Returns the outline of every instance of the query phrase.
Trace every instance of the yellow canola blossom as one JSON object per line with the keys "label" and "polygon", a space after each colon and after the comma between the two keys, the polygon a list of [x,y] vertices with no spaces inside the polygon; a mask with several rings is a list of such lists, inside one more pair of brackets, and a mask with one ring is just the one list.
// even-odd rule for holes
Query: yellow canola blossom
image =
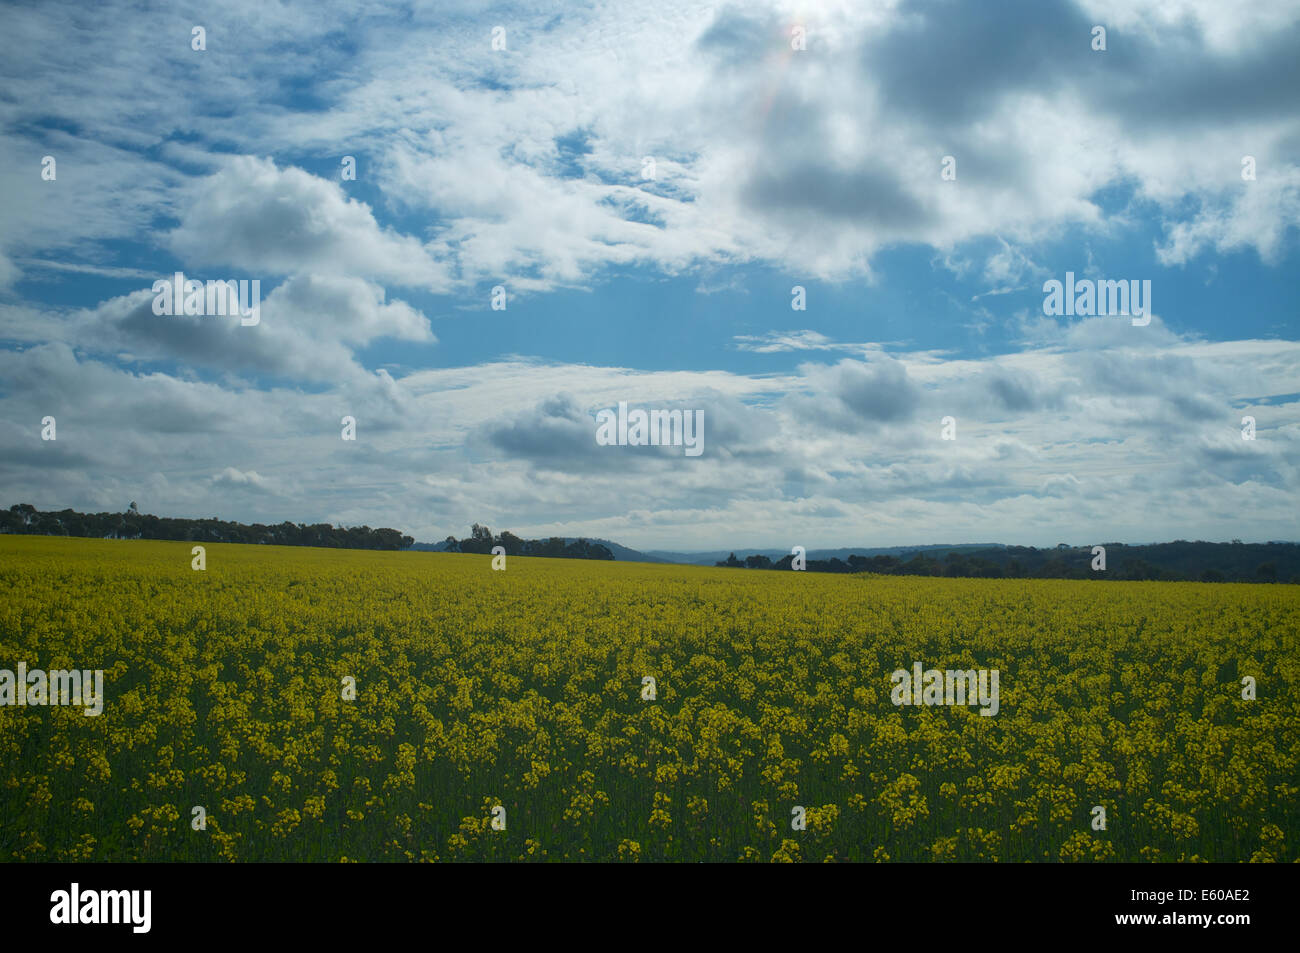
{"label": "yellow canola blossom", "polygon": [[[191,570],[190,543],[0,537],[0,669],[103,669],[103,714],[56,706],[0,706],[0,859],[48,861],[417,861],[1209,861],[1293,862],[1300,858],[1300,586],[875,577],[511,557],[508,570],[494,573],[489,556],[208,545],[205,572]],[[969,706],[895,706],[889,675],[919,662],[927,669],[1000,671],[1000,707],[992,718]],[[1256,698],[1242,698],[1245,677],[1255,680]]]}

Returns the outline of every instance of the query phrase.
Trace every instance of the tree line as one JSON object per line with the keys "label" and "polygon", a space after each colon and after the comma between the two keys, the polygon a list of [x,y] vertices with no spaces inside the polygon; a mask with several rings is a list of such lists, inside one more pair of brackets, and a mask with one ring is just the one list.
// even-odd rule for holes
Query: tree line
{"label": "tree line", "polygon": [[494,547],[501,546],[507,555],[608,560],[614,560],[615,556],[609,548],[601,544],[580,539],[569,542],[561,537],[531,540],[523,539],[505,530],[498,536],[494,536],[488,527],[476,523],[472,525],[470,537],[459,540],[449,535],[444,542],[443,551],[479,554],[490,554]]}
{"label": "tree line", "polygon": [[[806,560],[807,572],[858,573],[993,578],[1090,578],[1219,582],[1300,582],[1300,544],[1280,542],[1245,544],[1238,540],[1228,543],[1177,540],[1170,543],[1144,545],[1104,544],[1107,560],[1106,572],[1093,571],[1093,547],[1070,547],[1064,544],[1048,549],[1014,546],[949,552],[941,557],[932,552],[918,553],[908,558],[886,555],[866,556],[850,555],[846,559]],[[774,562],[760,553],[740,559],[734,553],[715,564],[722,567],[788,570],[793,566],[793,554]]]}
{"label": "tree line", "polygon": [[87,514],[69,510],[40,512],[29,504],[17,504],[0,512],[0,533],[98,538],[164,540],[206,543],[219,542],[377,550],[399,550],[409,548],[415,540],[392,528],[336,527],[326,523],[309,525],[286,522],[274,525],[256,523],[250,525],[216,519],[165,518],[139,512],[133,501],[126,512]]}

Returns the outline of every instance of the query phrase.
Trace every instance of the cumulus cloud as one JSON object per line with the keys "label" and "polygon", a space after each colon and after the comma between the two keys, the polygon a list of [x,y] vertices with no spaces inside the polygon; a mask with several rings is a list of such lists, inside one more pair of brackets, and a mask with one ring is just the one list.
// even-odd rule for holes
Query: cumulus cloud
{"label": "cumulus cloud", "polygon": [[360,278],[306,274],[284,280],[261,299],[259,323],[246,326],[238,314],[154,314],[154,290],[142,289],[108,300],[95,307],[67,312],[10,310],[0,317],[12,338],[37,341],[59,338],[92,352],[106,355],[127,354],[132,361],[175,361],[187,366],[237,374],[309,381],[351,381],[371,375],[355,360],[354,350],[383,338],[432,345],[436,343],[428,318],[401,300],[388,301],[384,287]]}
{"label": "cumulus cloud", "polygon": [[233,467],[228,467],[212,477],[212,484],[217,487],[239,488],[250,487],[261,490],[267,488],[267,481],[254,470],[241,471]]}
{"label": "cumulus cloud", "polygon": [[562,468],[591,466],[614,459],[595,443],[595,418],[578,407],[570,395],[560,394],[546,400],[528,411],[484,425],[481,437],[507,456],[524,458],[539,463],[550,463]]}
{"label": "cumulus cloud", "polygon": [[[757,260],[824,276],[869,275],[874,254],[893,244],[918,241],[946,250],[977,237],[995,237],[1013,247],[1068,226],[1106,230],[1096,197],[1106,187],[1132,186],[1135,198],[1156,203],[1165,262],[1186,262],[1205,249],[1253,248],[1274,261],[1300,212],[1294,154],[1300,123],[1291,103],[1300,19],[1292,3],[1260,3],[1231,23],[1205,3],[1016,0],[998,16],[947,0],[902,0],[881,5],[833,4],[800,13],[810,46],[791,51],[789,13],[775,3],[656,9],[655,16],[612,4],[570,10],[557,30],[549,12],[518,13],[509,51],[493,53],[471,11],[441,8],[398,17],[380,9],[350,29],[348,53],[326,39],[343,8],[327,3],[311,14],[287,5],[272,16],[235,3],[213,23],[241,34],[239,53],[215,43],[200,62],[125,9],[70,42],[54,12],[28,11],[2,48],[15,76],[14,102],[36,103],[86,130],[34,140],[14,105],[6,113],[22,141],[0,155],[10,205],[0,243],[83,254],[87,239],[156,233],[159,220],[180,222],[158,238],[189,266],[350,275],[410,287],[447,290],[509,275],[521,291],[588,285],[600,270],[646,264],[667,271]],[[345,147],[360,157],[363,177],[412,228],[385,227],[346,184],[265,155],[337,156]],[[48,189],[18,187],[41,151],[55,151],[65,171]],[[1249,152],[1259,163],[1258,181],[1242,183],[1238,160]],[[302,75],[316,76],[308,109],[293,99]],[[1091,50],[1091,27],[1110,23],[1108,50]],[[957,159],[957,181],[939,179],[944,155]],[[232,101],[263,102],[267,109],[230,115]],[[1010,261],[989,261],[989,275],[1007,275]],[[643,177],[646,156],[655,159],[654,178]]]}
{"label": "cumulus cloud", "polygon": [[367,205],[345,195],[341,186],[295,168],[279,169],[271,160],[242,156],[232,158],[222,170],[196,183],[185,200],[179,226],[167,235],[167,245],[185,261],[197,266],[226,266],[249,271],[251,276],[309,273],[336,274],[381,279],[398,285],[443,290],[448,286],[447,270],[415,239],[381,227]]}
{"label": "cumulus cloud", "polygon": [[907,366],[896,359],[883,356],[871,363],[846,359],[833,366],[806,364],[799,367],[810,393],[791,395],[790,404],[797,414],[813,423],[849,432],[856,432],[881,425],[902,422],[911,418],[919,411],[923,398],[922,389],[909,375]]}

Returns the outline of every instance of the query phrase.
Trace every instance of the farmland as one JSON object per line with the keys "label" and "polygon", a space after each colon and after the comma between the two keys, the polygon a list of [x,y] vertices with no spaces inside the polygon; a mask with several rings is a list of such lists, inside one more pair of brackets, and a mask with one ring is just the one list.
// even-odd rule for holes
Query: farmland
{"label": "farmland", "polygon": [[[246,861],[679,860],[732,861],[1294,861],[1300,858],[1300,586],[852,576],[514,557],[498,572],[488,556],[210,544],[203,572],[191,569],[191,543],[0,536],[0,668],[103,670],[103,713],[89,718],[80,706],[0,706],[0,857],[7,861],[116,860]],[[898,706],[891,701],[891,672],[918,664],[941,670],[998,670],[1001,702],[991,718],[972,706]],[[1244,677],[1255,679],[1257,698],[1242,698]],[[791,827],[794,809],[802,807],[807,829]]]}

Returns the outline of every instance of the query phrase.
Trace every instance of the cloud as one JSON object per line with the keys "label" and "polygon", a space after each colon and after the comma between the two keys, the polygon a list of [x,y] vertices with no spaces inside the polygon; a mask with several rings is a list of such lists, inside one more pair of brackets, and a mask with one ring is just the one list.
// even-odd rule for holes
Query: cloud
{"label": "cloud", "polygon": [[[802,365],[797,375],[759,377],[713,371],[648,371],[533,361],[423,370],[399,379],[375,374],[308,392],[295,387],[237,388],[164,372],[138,373],[107,366],[59,343],[0,353],[0,419],[15,422],[0,428],[0,472],[13,498],[53,507],[113,508],[146,494],[154,512],[210,516],[212,490],[234,491],[222,516],[250,520],[336,521],[394,525],[423,539],[439,539],[484,519],[520,532],[600,535],[638,546],[773,545],[795,532],[826,545],[1005,540],[1040,544],[1092,537],[1102,525],[1108,538],[1172,539],[1186,534],[1187,508],[1194,505],[1202,535],[1272,538],[1290,518],[1300,481],[1300,403],[1280,397],[1300,392],[1300,343],[1275,341],[1208,343],[1191,341],[1159,349],[1075,351],[1043,348],[976,360],[942,361],[900,352],[865,361]],[[689,461],[677,448],[597,447],[594,412],[622,400],[636,407],[698,407],[705,411],[705,453]],[[1239,422],[1246,399],[1260,422],[1257,442],[1242,442]],[[37,424],[45,413],[58,416],[58,445],[42,445]],[[339,440],[339,417],[346,412],[358,419],[358,441]],[[957,440],[940,440],[940,411],[958,417]],[[285,513],[283,499],[298,500],[305,509]],[[77,456],[62,466],[47,451]]]}
{"label": "cloud", "polygon": [[486,423],[469,437],[468,444],[472,451],[494,450],[510,459],[526,461],[533,466],[562,471],[640,474],[650,469],[667,473],[677,468],[685,458],[695,465],[723,465],[734,459],[771,459],[781,451],[772,444],[779,436],[779,427],[761,412],[725,394],[703,387],[695,398],[675,400],[627,400],[628,409],[679,411],[703,422],[702,429],[694,432],[703,449],[700,455],[686,457],[683,444],[627,447],[599,445],[596,441],[596,411],[617,406],[581,408],[571,394],[559,393],[521,413]]}
{"label": "cloud", "polygon": [[1024,382],[1002,372],[995,372],[987,376],[987,386],[997,400],[1005,409],[1013,411],[1024,411],[1036,408],[1037,403],[1031,387]]}
{"label": "cloud", "polygon": [[11,287],[20,278],[20,273],[18,269],[10,259],[3,254],[0,254],[0,291],[4,291]]}
{"label": "cloud", "polygon": [[852,350],[857,351],[877,347],[868,343],[845,343],[837,342],[814,330],[806,329],[794,331],[770,331],[760,335],[737,335],[733,336],[737,349],[757,353],[776,353],[807,350]]}
{"label": "cloud", "polygon": [[791,397],[791,405],[801,417],[815,424],[852,432],[879,425],[906,421],[916,414],[923,400],[922,390],[909,376],[907,366],[895,358],[883,357],[870,363],[846,359],[833,366],[806,364],[799,368],[811,393]]}
{"label": "cloud", "polygon": [[542,402],[532,409],[514,417],[486,424],[481,436],[495,448],[509,456],[524,458],[537,463],[550,463],[564,467],[596,465],[598,461],[611,459],[611,455],[595,443],[595,418],[581,410],[570,395],[560,394]]}
{"label": "cloud", "polygon": [[212,477],[212,486],[228,488],[238,488],[251,487],[261,490],[268,489],[267,481],[254,470],[241,471],[233,467],[228,467]]}
{"label": "cloud", "polygon": [[863,70],[877,80],[882,99],[896,115],[923,118],[937,124],[972,126],[1004,106],[1008,98],[1030,88],[1050,97],[1060,86],[1089,84],[1104,68],[1130,65],[1133,55],[1117,43],[1108,60],[1102,60],[1090,48],[1092,22],[1074,4],[1060,0],[1005,0],[998,17],[952,0],[917,0],[900,5],[899,15],[889,29],[863,43],[861,53]]}
{"label": "cloud", "polygon": [[823,228],[828,224],[847,223],[859,228],[887,232],[924,227],[932,221],[932,214],[903,181],[883,167],[871,168],[860,163],[850,168],[839,168],[825,161],[795,161],[780,168],[759,169],[749,179],[742,193],[742,200],[748,208],[800,231]]}
{"label": "cloud", "polygon": [[[385,338],[429,345],[437,343],[427,317],[401,300],[387,301],[383,287],[359,278],[302,274],[284,281],[261,300],[259,323],[245,326],[238,315],[154,314],[155,292],[143,289],[105,301],[94,308],[61,313],[8,313],[9,334],[22,339],[46,340],[53,335],[98,354],[128,353],[133,361],[174,361],[188,366],[238,374],[308,381],[352,381],[370,376],[354,357],[355,350]],[[248,304],[253,298],[251,285],[247,288]]]}
{"label": "cloud", "polygon": [[218,172],[189,188],[179,226],[167,235],[167,244],[185,263],[194,267],[230,267],[247,271],[253,277],[314,273],[378,279],[402,286],[444,290],[450,285],[447,270],[415,239],[379,225],[369,207],[345,194],[341,186],[295,168],[279,169],[271,160],[239,155]]}
{"label": "cloud", "polygon": [[1072,474],[1068,474],[1050,476],[1043,484],[1041,492],[1044,496],[1053,497],[1072,495],[1080,488],[1081,482]]}
{"label": "cloud", "polygon": [[[997,19],[950,0],[906,0],[876,5],[832,4],[801,12],[809,48],[790,49],[790,15],[776,3],[732,4],[710,11],[601,6],[568,10],[558,30],[551,11],[516,11],[509,50],[493,53],[471,8],[357,13],[329,3],[318,14],[285,5],[273,16],[237,2],[209,25],[213,36],[239,34],[239,46],[215,42],[202,54],[112,3],[95,29],[70,30],[55,8],[25,10],[2,48],[14,79],[0,159],[7,212],[0,247],[83,255],[104,238],[157,238],[190,268],[231,268],[270,278],[314,272],[442,291],[508,280],[518,292],[589,286],[609,271],[638,265],[669,273],[757,261],[816,276],[867,277],[881,248],[919,242],[946,252],[962,243],[990,239],[1016,247],[1074,226],[1100,232],[1121,227],[1096,204],[1105,188],[1131,188],[1136,210],[1159,227],[1162,260],[1182,264],[1206,249],[1253,249],[1276,262],[1300,213],[1295,155],[1300,119],[1291,107],[1300,19],[1293,3],[1258,3],[1236,21],[1204,2],[1135,3],[1017,0]],[[988,277],[1005,288],[1020,268],[991,245]],[[59,158],[58,182],[32,183],[31,155]],[[337,157],[347,152],[361,163],[358,184],[333,180]],[[1255,155],[1261,175],[1243,189],[1238,161]],[[1091,50],[1091,27],[1110,24],[1107,51]],[[938,177],[945,154],[958,160],[956,182]],[[304,170],[328,155],[329,180]],[[640,177],[646,155],[656,158],[655,179]],[[350,196],[364,190],[376,197],[374,208]],[[260,103],[261,109],[231,111],[231,102]]]}
{"label": "cloud", "polygon": [[1287,230],[1300,221],[1300,167],[1275,166],[1253,181],[1243,181],[1239,189],[1207,201],[1193,219],[1171,223],[1166,238],[1157,249],[1158,260],[1164,265],[1185,265],[1209,247],[1222,254],[1254,248],[1264,262],[1277,264],[1284,248]]}

